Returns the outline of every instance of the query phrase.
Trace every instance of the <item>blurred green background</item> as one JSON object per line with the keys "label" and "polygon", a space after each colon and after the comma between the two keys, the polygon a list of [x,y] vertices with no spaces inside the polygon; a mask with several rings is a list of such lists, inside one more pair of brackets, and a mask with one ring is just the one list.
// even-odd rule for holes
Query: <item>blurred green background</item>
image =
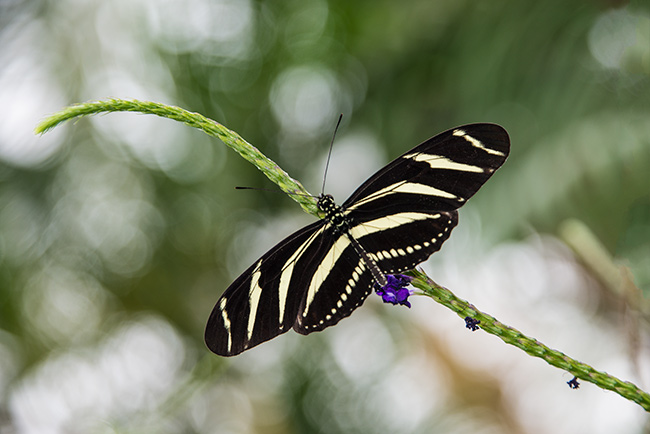
{"label": "blurred green background", "polygon": [[429,1],[77,0],[7,0],[0,2],[0,433],[377,433],[650,433],[649,417],[639,406],[587,383],[575,392],[565,384],[572,377],[482,332],[469,333],[460,318],[426,298],[414,298],[412,309],[385,306],[375,296],[337,326],[307,337],[289,333],[232,359],[211,355],[202,342],[203,326],[221,291],[270,246],[312,219],[286,196],[262,191],[234,191],[233,186],[275,187],[221,142],[183,125],[150,116],[120,113],[77,120],[39,137],[32,130],[41,118],[72,103],[111,97],[153,100],[199,112],[238,132],[317,195],[320,191],[327,149],[339,112],[345,115],[335,145],[326,189],[340,202],[374,171],[430,136],[463,123],[498,122],[510,132],[512,157],[460,213],[460,224],[442,250],[423,265],[431,277],[505,323],[602,370],[650,389],[649,297],[650,293],[650,8],[647,1]]}

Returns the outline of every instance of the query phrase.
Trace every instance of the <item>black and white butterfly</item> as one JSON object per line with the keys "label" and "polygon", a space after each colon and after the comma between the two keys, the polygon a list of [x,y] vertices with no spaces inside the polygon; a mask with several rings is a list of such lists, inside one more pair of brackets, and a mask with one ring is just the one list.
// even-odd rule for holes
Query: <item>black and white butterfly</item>
{"label": "black and white butterfly", "polygon": [[214,307],[205,329],[205,341],[210,350],[219,355],[230,356],[238,354],[293,328],[297,333],[308,334],[336,324],[363,303],[375,284],[386,286],[386,276],[414,268],[439,249],[457,223],[457,209],[466,203],[506,160],[510,147],[508,133],[496,124],[470,124],[446,131],[426,141],[394,160],[363,183],[341,206],[337,206],[330,195],[320,195],[317,205],[327,216],[293,233],[275,246],[239,276],[225,291]]}

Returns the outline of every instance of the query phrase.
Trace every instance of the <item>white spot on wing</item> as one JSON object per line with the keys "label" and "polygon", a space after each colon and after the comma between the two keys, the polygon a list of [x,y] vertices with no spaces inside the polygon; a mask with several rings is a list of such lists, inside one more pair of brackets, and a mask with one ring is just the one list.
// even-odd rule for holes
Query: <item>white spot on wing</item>
{"label": "white spot on wing", "polygon": [[228,352],[231,352],[232,342],[231,323],[228,317],[227,311],[225,309],[227,302],[227,298],[222,298],[219,306],[222,316],[223,323],[228,335]]}
{"label": "white spot on wing", "polygon": [[317,292],[327,277],[344,250],[350,245],[350,242],[346,236],[339,236],[339,237],[327,253],[323,258],[312,278],[309,286],[305,303],[305,307],[302,316],[306,317],[311,304],[313,301]]}
{"label": "white spot on wing", "polygon": [[287,261],[281,273],[278,287],[279,311],[279,324],[283,324],[287,297],[292,274],[295,264],[306,248],[313,240],[317,236],[325,229],[321,228],[310,236],[294,253]]}
{"label": "white spot on wing", "polygon": [[455,170],[460,171],[478,173],[483,173],[484,169],[480,167],[456,162],[440,155],[421,153],[407,154],[402,158],[409,158],[419,162],[426,162],[433,169]]}
{"label": "white spot on wing", "polygon": [[475,147],[479,149],[483,150],[489,154],[500,156],[506,156],[503,152],[492,149],[485,146],[478,140],[468,135],[465,131],[460,129],[453,130],[453,135],[459,137],[463,137]]}
{"label": "white spot on wing", "polygon": [[[386,216],[360,224],[350,229],[350,233],[354,238],[358,240],[364,236],[377,232],[416,221],[430,219],[436,219],[440,217],[440,214],[431,215],[431,214],[412,212],[405,212]],[[370,253],[368,254],[372,259],[377,260],[377,255]]]}
{"label": "white spot on wing", "polygon": [[251,284],[249,290],[249,313],[247,331],[247,339],[250,340],[253,332],[255,322],[257,315],[257,311],[261,294],[262,289],[259,285],[259,280],[261,276],[260,266],[261,264],[261,259],[257,265],[256,270],[251,277]]}
{"label": "white spot on wing", "polygon": [[[443,198],[463,201],[455,195],[450,193],[430,186],[425,184],[416,183],[405,181],[401,181],[379,190],[357,202],[349,208],[351,210],[359,207],[369,202],[388,195],[395,194],[413,194],[438,197]],[[480,172],[484,171],[480,168],[477,168]],[[443,157],[434,156],[438,159]],[[475,166],[467,166],[471,168]]]}

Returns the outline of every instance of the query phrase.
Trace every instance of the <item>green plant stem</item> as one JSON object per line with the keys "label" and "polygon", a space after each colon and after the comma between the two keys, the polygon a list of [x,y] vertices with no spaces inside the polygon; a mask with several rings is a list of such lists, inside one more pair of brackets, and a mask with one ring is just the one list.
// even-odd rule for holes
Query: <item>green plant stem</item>
{"label": "green plant stem", "polygon": [[414,277],[412,284],[422,291],[422,295],[428,296],[456,313],[462,318],[470,317],[480,321],[480,328],[489,333],[497,336],[505,342],[521,349],[531,355],[542,359],[551,365],[567,371],[578,378],[592,383],[604,389],[610,390],[629,400],[634,401],[646,410],[650,412],[650,395],[631,383],[623,381],[615,377],[576,360],[559,351],[552,349],[533,338],[526,336],[518,330],[503,324],[493,317],[479,310],[468,302],[459,298],[449,290],[437,284],[419,269],[408,273]]}
{"label": "green plant stem", "polygon": [[100,101],[94,101],[70,106],[49,116],[36,126],[35,131],[38,135],[44,133],[64,122],[74,118],[109,112],[136,112],[146,114],[151,114],[181,122],[189,126],[200,129],[209,135],[218,138],[248,161],[254,165],[294,200],[307,212],[312,215],[319,216],[319,212],[314,198],[300,183],[291,177],[277,165],[239,135],[215,121],[196,113],[185,110],[181,108],[148,101],[111,99]]}
{"label": "green plant stem", "polygon": [[[48,117],[36,127],[36,133],[43,133],[66,121],[77,117],[106,112],[128,111],[151,114],[179,121],[202,130],[213,137],[217,137],[264,173],[269,178],[301,205],[304,210],[313,215],[319,215],[315,201],[303,187],[276,164],[261,153],[237,134],[216,122],[197,113],[193,113],[180,108],[156,103],[133,100],[110,99],[110,100],[85,103],[71,106]],[[507,343],[516,346],[531,355],[542,359],[552,365],[569,372],[578,378],[592,383],[604,389],[611,390],[643,407],[646,411],[650,411],[650,395],[629,382],[625,382],[613,376],[595,369],[545,345],[513,328],[502,324],[493,317],[480,311],[466,301],[458,298],[450,290],[438,285],[422,272],[413,270],[410,274],[416,278],[411,283],[426,295],[455,312],[462,318],[470,317],[480,321],[480,327],[487,332],[497,336]]]}

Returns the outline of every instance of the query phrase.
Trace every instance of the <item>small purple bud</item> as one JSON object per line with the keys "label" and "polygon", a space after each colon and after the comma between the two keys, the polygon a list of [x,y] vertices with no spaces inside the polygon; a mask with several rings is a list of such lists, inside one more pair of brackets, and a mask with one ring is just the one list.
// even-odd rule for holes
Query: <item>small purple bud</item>
{"label": "small purple bud", "polygon": [[572,380],[568,381],[567,383],[571,389],[578,389],[580,385],[580,384],[578,381],[577,377],[574,376]]}
{"label": "small purple bud", "polygon": [[479,329],[478,324],[480,324],[480,320],[475,319],[468,316],[466,317],[465,318],[466,328],[470,329],[471,331],[475,331]]}

